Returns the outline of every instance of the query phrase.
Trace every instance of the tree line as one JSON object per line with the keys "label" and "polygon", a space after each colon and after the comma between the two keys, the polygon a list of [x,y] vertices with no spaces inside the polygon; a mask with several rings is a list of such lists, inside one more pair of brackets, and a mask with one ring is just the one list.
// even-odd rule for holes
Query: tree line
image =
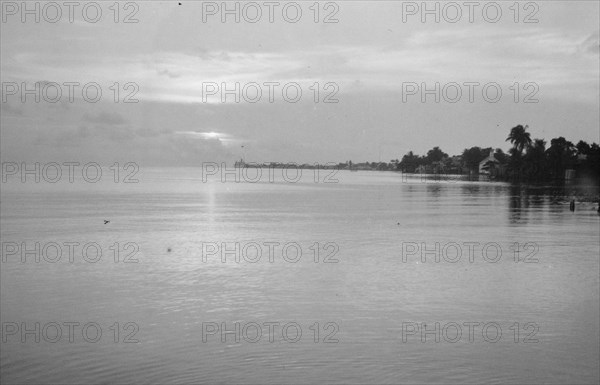
{"label": "tree line", "polygon": [[596,183],[600,183],[600,146],[596,143],[589,144],[581,139],[575,144],[561,136],[550,140],[550,146],[544,139],[532,138],[527,130],[529,126],[519,124],[511,129],[506,140],[513,146],[505,153],[502,149],[490,147],[484,148],[477,146],[465,149],[461,155],[450,156],[437,146],[428,151],[425,155],[417,155],[410,151],[400,159],[392,160],[388,163],[375,162],[358,164],[346,163],[343,168],[355,168],[400,171],[408,173],[449,174],[464,174],[475,175],[479,173],[480,163],[488,157],[492,151],[495,159],[484,164],[482,170],[493,179],[535,182],[564,180],[569,170],[574,170],[574,175],[578,178],[590,178]]}

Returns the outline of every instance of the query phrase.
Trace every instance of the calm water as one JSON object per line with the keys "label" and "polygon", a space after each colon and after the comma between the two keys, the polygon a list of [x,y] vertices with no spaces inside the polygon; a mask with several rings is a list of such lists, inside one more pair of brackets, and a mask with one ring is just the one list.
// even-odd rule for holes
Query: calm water
{"label": "calm water", "polygon": [[[138,174],[139,184],[60,182],[55,185],[10,183],[2,184],[1,233],[2,242],[79,243],[70,264],[65,246],[60,262],[35,261],[34,255],[21,264],[19,255],[7,255],[1,266],[1,320],[5,328],[1,348],[2,383],[567,383],[597,383],[599,379],[599,222],[594,203],[579,203],[575,212],[569,212],[567,197],[572,192],[485,182],[428,182],[382,172],[338,172],[339,183],[314,183],[312,171],[306,169],[299,183],[286,183],[276,171],[274,183],[220,183],[216,177],[203,184],[200,169],[144,169]],[[224,323],[232,331],[235,324],[278,322],[270,343],[267,325],[262,327],[262,336],[255,344],[228,334],[223,344],[219,333],[203,337],[203,323]],[[259,262],[235,261],[235,252],[222,264],[219,253],[202,260],[202,245],[208,242],[264,246]],[[82,258],[82,245],[96,241],[102,252],[99,262],[89,263]],[[299,342],[291,343],[282,337],[282,326],[293,321],[303,330]],[[138,244],[137,263],[115,263],[111,245],[119,241],[120,261]],[[303,254],[294,264],[281,257],[283,245],[296,242]],[[12,323],[32,329],[39,321],[41,340],[36,344],[34,332],[22,343],[20,330],[11,334]],[[103,332],[97,343],[85,341],[82,326],[95,321]],[[482,325],[490,322],[502,327],[497,342],[488,342],[482,334]],[[51,323],[77,322],[71,343],[66,325],[56,343],[50,342],[57,334]],[[435,322],[442,328],[452,322],[462,325],[462,337],[452,344],[457,329],[447,328],[436,343]],[[423,344],[420,333],[402,335],[423,322],[432,332]],[[266,242],[280,242],[270,263]],[[424,242],[430,254],[410,254]],[[323,258],[334,251],[338,263],[323,263]],[[479,322],[470,341],[467,322]],[[475,242],[472,262],[465,242]],[[250,327],[242,337],[255,338],[256,330]],[[318,264],[314,262],[315,241],[320,249]],[[255,249],[247,247],[245,257],[256,257]],[[457,244],[463,254],[455,264],[447,261],[458,256]],[[514,243],[519,244],[519,262],[515,262]],[[497,337],[493,328],[486,333],[490,341]],[[288,329],[288,340],[296,337],[296,329]],[[287,255],[291,261],[296,253],[292,247]],[[85,336],[95,339],[93,327]],[[128,336],[139,343],[124,343]],[[115,321],[121,333],[115,337]]]}

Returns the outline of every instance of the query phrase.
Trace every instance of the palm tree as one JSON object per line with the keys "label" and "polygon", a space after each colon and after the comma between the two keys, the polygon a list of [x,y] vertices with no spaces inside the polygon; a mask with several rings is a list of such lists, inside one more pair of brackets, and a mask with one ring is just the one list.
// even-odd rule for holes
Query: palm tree
{"label": "palm tree", "polygon": [[512,180],[520,180],[522,176],[523,170],[523,157],[522,153],[517,150],[516,146],[508,150],[509,157],[507,167],[508,174]]}
{"label": "palm tree", "polygon": [[555,178],[562,179],[566,169],[572,166],[576,159],[577,149],[572,142],[568,141],[563,137],[551,139],[551,146],[546,151],[549,168]]}
{"label": "palm tree", "polygon": [[514,148],[521,154],[525,148],[531,145],[532,141],[530,137],[530,133],[526,132],[528,125],[524,127],[521,125],[517,125],[511,129],[510,133],[506,141],[510,141]]}
{"label": "palm tree", "polygon": [[534,139],[531,145],[527,148],[527,152],[524,159],[525,172],[529,179],[535,179],[540,180],[544,178],[546,173],[546,141],[542,139]]}

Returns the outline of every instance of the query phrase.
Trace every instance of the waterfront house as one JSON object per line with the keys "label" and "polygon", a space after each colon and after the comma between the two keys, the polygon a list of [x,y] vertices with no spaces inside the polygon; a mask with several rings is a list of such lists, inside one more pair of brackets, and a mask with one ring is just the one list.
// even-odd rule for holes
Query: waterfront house
{"label": "waterfront house", "polygon": [[490,174],[492,173],[492,169],[496,168],[496,169],[500,167],[500,162],[495,158],[493,149],[491,149],[489,155],[489,156],[482,160],[479,164],[479,174]]}

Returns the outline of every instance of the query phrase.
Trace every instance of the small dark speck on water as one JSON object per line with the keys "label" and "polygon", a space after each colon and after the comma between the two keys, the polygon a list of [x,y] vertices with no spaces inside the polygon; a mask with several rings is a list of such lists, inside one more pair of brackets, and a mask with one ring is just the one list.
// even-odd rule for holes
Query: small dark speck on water
{"label": "small dark speck on water", "polygon": [[169,247],[167,250],[167,252],[171,252],[173,250]]}

